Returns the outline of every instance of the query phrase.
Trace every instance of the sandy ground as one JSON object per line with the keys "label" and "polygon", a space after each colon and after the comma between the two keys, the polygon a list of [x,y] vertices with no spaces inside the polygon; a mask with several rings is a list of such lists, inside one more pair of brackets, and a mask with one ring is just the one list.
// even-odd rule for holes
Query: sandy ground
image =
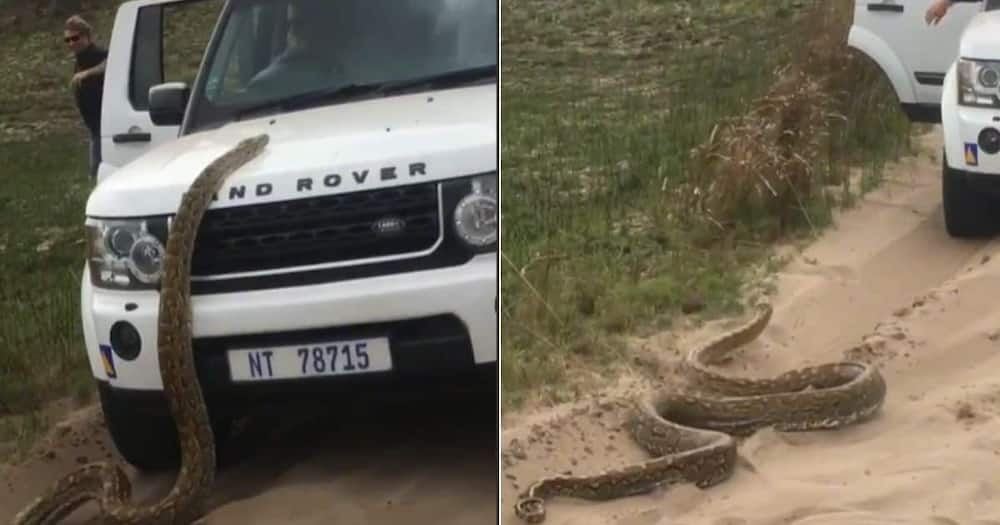
{"label": "sandy ground", "polygon": [[[211,512],[199,523],[215,525],[408,524],[463,525],[495,522],[497,513],[497,397],[466,393],[458,399],[439,397],[367,404],[341,404],[326,411],[304,410],[267,410],[248,420],[228,456],[224,457],[210,503]],[[0,523],[7,523],[15,512],[51,483],[83,462],[116,457],[97,408],[93,407],[75,412],[40,443],[29,461],[16,466],[0,467]],[[173,481],[173,472],[140,475],[126,467],[134,486],[132,498],[149,501],[167,492]],[[89,503],[67,519],[66,524],[94,524],[95,504]]]}
{"label": "sandy ground", "polygon": [[[753,467],[740,466],[730,481],[703,491],[687,485],[601,504],[560,497],[549,501],[547,525],[614,524],[618,525],[911,524],[1000,524],[1000,324],[1000,244],[995,241],[958,241],[945,236],[940,200],[940,135],[937,129],[924,140],[928,153],[893,166],[888,183],[838,219],[838,226],[811,245],[776,276],[775,316],[761,338],[736,355],[731,370],[768,376],[798,365],[856,357],[880,364],[889,386],[883,413],[873,422],[837,431],[784,434],[764,430],[741,444],[741,453]],[[617,426],[622,414],[614,395],[642,387],[606,391],[575,405],[536,413],[504,415],[501,523],[520,523],[511,510],[515,494],[538,476],[564,472],[592,473],[644,457]],[[676,349],[664,349],[671,339],[661,336],[645,340],[642,346],[669,359],[676,355]],[[680,340],[685,346],[733,323],[721,321],[706,325]]]}

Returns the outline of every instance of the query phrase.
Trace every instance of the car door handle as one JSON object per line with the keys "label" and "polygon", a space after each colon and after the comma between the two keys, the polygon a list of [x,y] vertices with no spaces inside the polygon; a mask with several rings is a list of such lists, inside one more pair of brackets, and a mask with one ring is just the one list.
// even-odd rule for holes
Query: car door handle
{"label": "car door handle", "polygon": [[142,132],[130,132],[128,133],[121,133],[113,135],[112,138],[113,142],[117,144],[123,143],[146,142],[151,142],[151,134]]}
{"label": "car door handle", "polygon": [[875,3],[871,3],[867,4],[868,11],[885,12],[891,12],[900,13],[904,12],[904,6],[899,4]]}

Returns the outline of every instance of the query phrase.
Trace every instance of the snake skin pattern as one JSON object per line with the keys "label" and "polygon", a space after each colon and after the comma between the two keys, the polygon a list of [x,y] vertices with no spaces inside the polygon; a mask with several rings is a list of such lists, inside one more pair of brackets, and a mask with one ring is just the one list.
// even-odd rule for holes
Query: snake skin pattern
{"label": "snake skin pattern", "polygon": [[150,505],[130,505],[131,485],[119,465],[103,462],[88,464],[62,478],[15,516],[11,525],[47,525],[57,523],[88,501],[97,501],[100,511],[99,523],[110,525],[187,525],[203,514],[208,492],[214,481],[216,462],[214,436],[194,366],[191,343],[190,268],[196,233],[206,210],[225,179],[261,153],[269,141],[268,135],[259,135],[244,140],[212,162],[197,176],[182,198],[172,225],[164,256],[164,273],[160,294],[158,326],[158,356],[164,390],[180,441],[181,465],[173,487],[165,497]]}
{"label": "snake skin pattern", "polygon": [[733,377],[714,372],[708,367],[721,361],[732,351],[756,339],[770,321],[773,311],[769,303],[756,306],[756,315],[744,324],[692,349],[681,363],[681,371],[697,388],[689,391],[677,390],[662,391],[638,401],[625,426],[635,442],[653,458],[646,461],[588,476],[554,476],[538,480],[523,491],[514,505],[515,514],[526,523],[541,523],[545,518],[544,500],[557,495],[598,501],[616,499],[650,492],[659,487],[679,483],[692,483],[701,488],[708,488],[730,478],[737,463],[737,437],[747,437],[765,426],[786,432],[837,428],[869,420],[881,409],[886,393],[886,383],[876,367],[861,362],[839,362],[799,368],[772,378],[756,379]]}

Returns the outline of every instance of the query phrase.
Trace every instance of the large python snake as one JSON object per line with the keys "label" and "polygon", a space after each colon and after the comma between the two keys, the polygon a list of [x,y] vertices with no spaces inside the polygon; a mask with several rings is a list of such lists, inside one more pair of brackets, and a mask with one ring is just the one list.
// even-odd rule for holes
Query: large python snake
{"label": "large python snake", "polygon": [[767,302],[756,306],[756,315],[744,324],[693,348],[681,363],[681,373],[702,391],[680,389],[660,392],[633,402],[634,409],[624,425],[637,444],[653,457],[643,462],[589,476],[556,476],[540,479],[525,489],[514,504],[515,515],[529,523],[539,523],[545,519],[544,499],[553,496],[567,496],[599,501],[648,493],[659,487],[680,483],[693,483],[700,488],[708,488],[730,478],[738,461],[736,437],[746,437],[767,426],[779,431],[801,431],[837,428],[869,420],[881,409],[886,393],[886,383],[877,368],[861,362],[836,362],[795,369],[772,378],[756,379],[733,377],[714,372],[708,367],[721,361],[729,352],[756,339],[772,318],[772,307]]}
{"label": "large python snake", "polygon": [[171,228],[165,251],[158,317],[158,355],[164,391],[177,431],[181,452],[181,465],[171,491],[157,502],[147,505],[130,505],[131,486],[124,472],[118,465],[102,462],[88,464],[57,481],[13,518],[13,525],[37,525],[57,523],[87,501],[97,501],[101,513],[100,523],[110,525],[187,525],[203,514],[208,490],[214,481],[216,464],[214,436],[194,366],[191,343],[190,268],[196,233],[206,210],[224,180],[260,153],[269,141],[268,135],[262,134],[243,140],[208,165],[195,179],[182,198]]}

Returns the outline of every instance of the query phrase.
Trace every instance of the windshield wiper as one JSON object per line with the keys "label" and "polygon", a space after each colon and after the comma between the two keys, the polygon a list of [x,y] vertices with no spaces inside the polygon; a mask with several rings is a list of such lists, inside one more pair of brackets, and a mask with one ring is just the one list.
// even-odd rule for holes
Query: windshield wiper
{"label": "windshield wiper", "polygon": [[269,109],[278,109],[287,110],[305,107],[318,102],[369,94],[375,92],[382,87],[383,83],[375,83],[371,84],[350,84],[328,89],[307,92],[268,101],[241,109],[237,112],[236,117],[240,118]]}
{"label": "windshield wiper", "polygon": [[450,71],[409,79],[384,83],[378,91],[382,94],[402,92],[415,87],[427,87],[440,88],[458,86],[473,82],[497,77],[497,65],[486,66]]}
{"label": "windshield wiper", "polygon": [[362,84],[349,84],[328,89],[307,92],[258,104],[239,110],[236,116],[240,118],[269,109],[277,109],[288,110],[302,108],[321,102],[372,95],[383,95],[402,92],[419,87],[432,87],[439,88],[456,86],[497,77],[497,65],[464,69],[397,81]]}

